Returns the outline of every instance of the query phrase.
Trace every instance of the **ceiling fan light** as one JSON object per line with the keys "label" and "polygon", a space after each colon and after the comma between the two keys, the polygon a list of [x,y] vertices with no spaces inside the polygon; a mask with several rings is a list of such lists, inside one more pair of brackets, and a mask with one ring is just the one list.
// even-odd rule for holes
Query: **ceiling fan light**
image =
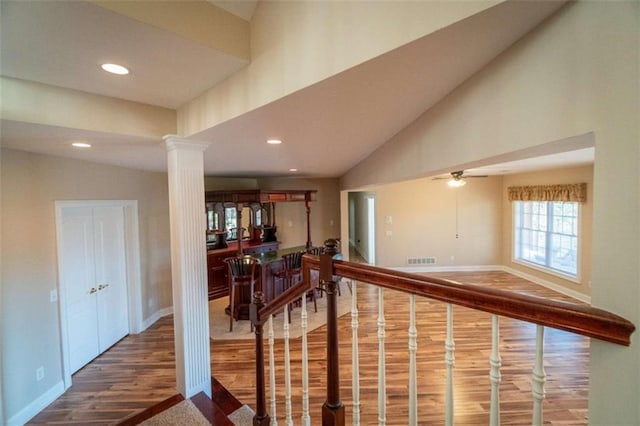
{"label": "ceiling fan light", "polygon": [[466,183],[466,181],[462,179],[458,178],[452,178],[447,182],[448,186],[455,188],[464,186]]}

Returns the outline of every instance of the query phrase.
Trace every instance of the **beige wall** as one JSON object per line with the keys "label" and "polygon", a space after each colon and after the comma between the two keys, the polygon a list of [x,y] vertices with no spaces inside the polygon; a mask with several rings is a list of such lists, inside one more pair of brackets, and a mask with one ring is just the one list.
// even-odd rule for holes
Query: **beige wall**
{"label": "beige wall", "polygon": [[[467,185],[460,188],[451,188],[446,185],[446,180],[419,179],[381,186],[364,192],[350,192],[349,197],[355,205],[355,223],[348,223],[355,228],[355,247],[365,258],[369,251],[366,198],[373,196],[376,200],[376,237],[377,265],[385,267],[425,267],[448,268],[478,266],[506,266],[548,282],[590,296],[592,223],[593,209],[593,166],[575,168],[546,170],[542,172],[497,176],[487,178],[467,179]],[[580,283],[517,263],[512,261],[513,221],[512,206],[507,197],[508,186],[565,183],[587,182],[587,202],[581,205],[580,253]],[[434,257],[438,260],[432,265],[407,265],[407,257]]]}
{"label": "beige wall", "polygon": [[[340,230],[339,224],[340,214],[340,197],[338,187],[338,179],[270,178],[260,178],[258,182],[260,189],[302,189],[317,190],[317,201],[310,203],[311,209],[311,231],[312,243],[316,246],[321,246],[327,238],[339,238]],[[306,217],[306,210],[303,202],[292,202],[290,203],[276,203],[276,211],[277,235],[282,247],[291,247],[305,244],[307,238]]]}
{"label": "beige wall", "polygon": [[237,178],[215,177],[205,177],[205,191],[228,190],[237,190],[254,189],[258,189],[258,183],[257,179],[253,178]]}
{"label": "beige wall", "polygon": [[188,136],[264,105],[407,43],[488,8],[501,1],[483,1],[417,1],[413,2],[363,1],[354,2],[338,1],[259,1],[251,22],[251,64],[178,109],[178,131],[180,135]]}
{"label": "beige wall", "polygon": [[0,86],[2,90],[1,115],[3,119],[86,130],[153,138],[159,140],[165,135],[176,133],[176,111],[170,109],[74,90],[44,84],[30,81],[0,76]]}
{"label": "beige wall", "polygon": [[[378,266],[387,267],[430,266],[440,267],[501,265],[502,197],[502,177],[467,179],[467,185],[460,188],[450,188],[444,180],[420,179],[380,186],[368,191],[354,194],[356,201],[356,239],[366,240],[366,205],[364,200],[368,194],[375,194],[376,234],[376,250]],[[407,265],[408,257],[436,257],[437,261],[434,265]],[[368,251],[368,240],[363,245],[363,250]]]}
{"label": "beige wall", "polygon": [[[640,2],[634,1],[607,2],[578,1],[569,4],[475,75],[342,178],[340,187],[345,190],[427,176],[438,170],[455,168],[500,155],[591,132],[595,133],[596,147],[593,193],[594,197],[592,255],[592,303],[621,315],[638,325],[640,321],[640,162],[638,118],[640,114],[639,103]],[[640,354],[638,339],[635,335],[631,349],[591,340],[589,421],[593,424],[640,424],[640,411],[636,398],[640,391]],[[343,237],[349,235],[343,227]]]}
{"label": "beige wall", "polygon": [[[503,205],[504,216],[502,232],[503,244],[502,263],[509,267],[588,296],[590,296],[592,239],[593,207],[593,166],[575,168],[548,170],[540,172],[504,176],[504,187],[503,191],[505,195]],[[506,197],[508,187],[524,185],[542,185],[572,183],[587,182],[587,201],[581,204],[580,210],[579,249],[580,256],[579,265],[579,283],[569,279],[565,279],[558,275],[547,273],[537,269],[529,267],[513,261],[513,215],[512,204]]]}
{"label": "beige wall", "polygon": [[[171,283],[168,190],[166,174],[145,172],[12,150],[1,149],[2,228],[2,320],[3,350],[2,383],[4,390],[6,417],[11,418],[21,409],[62,380],[61,348],[58,304],[49,302],[49,292],[58,288],[54,200],[76,200],[121,199],[138,201],[143,315],[145,319],[162,308],[171,306]],[[45,379],[39,382],[35,381],[35,371],[40,365],[45,367]]]}

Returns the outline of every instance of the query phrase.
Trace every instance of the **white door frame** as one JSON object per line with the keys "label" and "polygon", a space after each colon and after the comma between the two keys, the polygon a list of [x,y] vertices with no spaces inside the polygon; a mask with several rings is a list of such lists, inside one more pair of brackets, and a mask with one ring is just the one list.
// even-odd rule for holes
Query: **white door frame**
{"label": "white door frame", "polygon": [[375,194],[368,194],[365,198],[367,202],[367,234],[368,258],[367,260],[369,264],[374,265],[376,264],[376,231],[375,208]]}
{"label": "white door frame", "polygon": [[99,207],[112,206],[123,207],[124,213],[125,250],[129,320],[129,332],[134,334],[143,331],[140,262],[139,228],[138,221],[138,205],[137,200],[80,200],[76,201],[55,201],[57,251],[58,255],[58,284],[61,338],[61,349],[63,361],[63,375],[65,390],[72,385],[69,361],[69,343],[66,312],[66,294],[62,279],[62,259],[63,253],[62,246],[62,214],[64,208],[85,207]]}

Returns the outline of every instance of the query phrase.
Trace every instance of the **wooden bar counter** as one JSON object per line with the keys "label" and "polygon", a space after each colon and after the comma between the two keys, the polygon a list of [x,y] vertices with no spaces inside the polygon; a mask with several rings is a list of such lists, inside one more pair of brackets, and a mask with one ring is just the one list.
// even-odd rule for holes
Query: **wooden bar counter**
{"label": "wooden bar counter", "polygon": [[[250,255],[260,260],[261,272],[260,287],[255,289],[264,292],[266,302],[283,292],[282,283],[274,283],[274,274],[282,269],[282,256],[298,251],[305,251],[305,245],[288,248],[278,249],[278,242],[258,243],[243,242],[242,246],[244,255]],[[224,259],[237,256],[237,242],[231,242],[228,247],[223,249],[209,250],[207,254],[208,272],[209,300],[229,296],[228,277],[228,269]],[[251,300],[251,294],[247,288],[240,288],[236,295],[235,304],[239,311],[238,315],[239,319],[248,319],[248,311]]]}
{"label": "wooden bar counter", "polygon": [[[228,296],[229,292],[228,281],[228,274],[227,265],[224,260],[238,255],[238,246],[237,242],[229,242],[227,248],[207,250],[208,293],[209,300]],[[242,247],[243,253],[249,255],[256,255],[277,252],[279,244],[277,241],[273,242],[262,242],[254,243],[247,241],[242,241]]]}

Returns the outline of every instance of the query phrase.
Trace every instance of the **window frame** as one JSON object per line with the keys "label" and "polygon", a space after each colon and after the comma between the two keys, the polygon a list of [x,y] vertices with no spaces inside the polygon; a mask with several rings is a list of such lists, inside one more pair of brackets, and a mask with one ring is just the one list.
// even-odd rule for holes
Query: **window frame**
{"label": "window frame", "polygon": [[[578,202],[568,201],[514,201],[512,204],[512,248],[511,252],[512,262],[552,275],[580,284],[581,282],[581,271],[582,243],[581,239],[582,231],[582,204]],[[551,267],[551,253],[553,249],[549,243],[554,233],[551,227],[553,219],[553,214],[549,215],[553,210],[553,203],[574,203],[577,209],[576,216],[577,225],[576,240],[576,274],[574,275],[568,272]],[[546,213],[547,225],[545,231],[539,231],[545,233],[545,265],[517,257],[523,248],[519,244],[521,230],[522,226],[518,227],[520,219],[517,215],[524,216],[518,210],[520,205],[533,202],[546,203],[547,215]]]}

